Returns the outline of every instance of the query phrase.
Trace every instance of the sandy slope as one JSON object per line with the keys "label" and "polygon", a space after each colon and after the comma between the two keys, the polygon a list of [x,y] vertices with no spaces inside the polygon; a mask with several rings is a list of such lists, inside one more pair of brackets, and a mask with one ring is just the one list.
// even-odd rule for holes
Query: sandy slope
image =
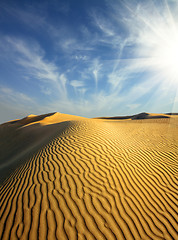
{"label": "sandy slope", "polygon": [[10,176],[3,182],[0,188],[0,239],[72,239],[100,239],[177,239],[178,221],[177,197],[178,189],[177,185],[178,161],[177,153],[178,147],[178,117],[146,119],[142,120],[114,120],[88,119],[56,113],[51,115],[33,116],[13,122],[0,125],[1,136],[5,139],[12,140],[7,143],[0,142],[5,153],[0,161],[1,172],[6,177],[11,172]]}

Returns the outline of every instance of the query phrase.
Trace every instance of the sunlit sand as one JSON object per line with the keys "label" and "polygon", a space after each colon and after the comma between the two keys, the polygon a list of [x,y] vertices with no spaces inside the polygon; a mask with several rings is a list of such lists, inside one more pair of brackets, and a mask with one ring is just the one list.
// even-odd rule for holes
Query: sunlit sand
{"label": "sunlit sand", "polygon": [[38,116],[32,115],[20,120],[16,120],[0,125],[0,178],[1,182],[0,193],[0,239],[58,239],[62,240],[67,239],[73,240],[78,239],[98,240],[103,239],[178,239],[177,232],[178,210],[177,206],[178,182],[177,178],[178,162],[178,115],[143,114],[122,118],[89,119],[60,113],[52,113]]}

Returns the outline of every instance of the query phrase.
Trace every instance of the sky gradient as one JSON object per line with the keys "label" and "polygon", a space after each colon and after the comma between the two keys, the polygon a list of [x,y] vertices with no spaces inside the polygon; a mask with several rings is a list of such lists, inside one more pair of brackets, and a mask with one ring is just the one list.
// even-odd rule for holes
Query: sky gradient
{"label": "sky gradient", "polygon": [[159,113],[178,112],[178,0],[162,0],[158,1],[148,0],[137,1],[133,0],[72,0],[32,1],[0,0],[0,123],[10,120],[23,117],[30,114],[39,114],[59,111],[58,112],[88,117],[125,115],[143,112]]}

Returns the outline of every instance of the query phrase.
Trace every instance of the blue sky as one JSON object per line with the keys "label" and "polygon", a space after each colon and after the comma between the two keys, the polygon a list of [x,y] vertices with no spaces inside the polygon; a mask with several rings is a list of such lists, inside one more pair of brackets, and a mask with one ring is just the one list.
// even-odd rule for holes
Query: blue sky
{"label": "blue sky", "polygon": [[178,112],[178,95],[177,91],[178,83],[178,0],[139,0],[68,0],[18,1],[0,0],[0,7],[0,123],[32,114],[39,114],[58,111],[59,112],[89,117],[104,116],[112,116],[132,114],[144,111],[149,112]]}

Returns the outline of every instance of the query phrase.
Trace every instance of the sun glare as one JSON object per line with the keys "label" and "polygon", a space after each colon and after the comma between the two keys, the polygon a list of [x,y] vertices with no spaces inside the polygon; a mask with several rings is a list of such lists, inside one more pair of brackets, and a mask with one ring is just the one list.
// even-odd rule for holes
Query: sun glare
{"label": "sun glare", "polygon": [[170,9],[168,10],[164,9],[162,15],[157,13],[151,15],[147,14],[147,11],[143,11],[145,14],[142,13],[138,14],[138,18],[143,25],[140,25],[139,32],[138,48],[136,50],[140,56],[146,59],[144,64],[148,69],[158,73],[160,80],[168,81],[172,83],[178,83],[178,18]]}
{"label": "sun glare", "polygon": [[157,55],[158,59],[158,67],[159,65],[162,69],[164,73],[166,73],[167,76],[173,78],[170,80],[177,80],[178,82],[178,37],[176,37],[172,35],[171,35],[167,37],[165,41],[164,40],[162,45],[161,43],[156,50],[155,53]]}

